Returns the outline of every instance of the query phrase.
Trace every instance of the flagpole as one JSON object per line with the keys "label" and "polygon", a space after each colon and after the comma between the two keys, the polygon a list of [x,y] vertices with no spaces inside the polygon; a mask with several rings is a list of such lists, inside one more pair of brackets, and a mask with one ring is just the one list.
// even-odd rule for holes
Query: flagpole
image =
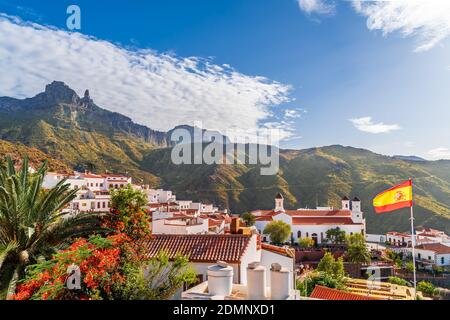
{"label": "flagpole", "polygon": [[[411,236],[412,242],[411,240],[412,248],[413,268],[413,275],[414,291],[414,295],[415,301],[417,298],[417,288],[416,269],[415,249],[415,242],[414,223],[413,204],[412,202],[411,207],[411,218],[410,216],[411,224]],[[412,181],[410,178],[411,184],[411,189],[412,187]]]}

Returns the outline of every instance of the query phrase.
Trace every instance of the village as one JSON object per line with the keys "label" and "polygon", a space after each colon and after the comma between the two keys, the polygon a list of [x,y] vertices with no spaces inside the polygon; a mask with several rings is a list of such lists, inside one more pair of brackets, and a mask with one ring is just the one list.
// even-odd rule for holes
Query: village
{"label": "village", "polygon": [[149,257],[154,257],[164,250],[171,259],[180,254],[189,257],[189,262],[196,274],[197,282],[193,285],[185,286],[175,294],[175,298],[186,300],[209,300],[213,299],[238,300],[305,300],[312,299],[335,300],[404,300],[448,298],[450,258],[450,237],[443,232],[428,228],[415,229],[415,257],[418,274],[417,293],[412,286],[412,234],[393,231],[383,234],[366,234],[366,221],[358,195],[342,197],[341,208],[324,207],[290,210],[284,208],[284,199],[282,193],[274,194],[274,207],[269,210],[256,209],[246,213],[233,213],[212,204],[178,199],[171,190],[153,189],[146,185],[135,185],[130,176],[117,174],[96,174],[89,172],[66,174],[50,172],[44,177],[43,188],[51,189],[64,179],[77,196],[62,211],[68,217],[83,213],[108,213],[111,208],[111,190],[130,188],[141,191],[146,196],[147,204],[143,207],[151,216],[151,229],[152,239],[143,245]]}

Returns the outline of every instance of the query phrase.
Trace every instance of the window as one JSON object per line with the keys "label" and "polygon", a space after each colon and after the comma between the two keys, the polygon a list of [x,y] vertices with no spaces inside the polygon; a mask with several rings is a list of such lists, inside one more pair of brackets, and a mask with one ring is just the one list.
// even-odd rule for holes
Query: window
{"label": "window", "polygon": [[309,233],[307,231],[306,233],[306,237],[309,237]]}
{"label": "window", "polygon": [[101,205],[99,201],[97,204],[97,208],[100,209]]}
{"label": "window", "polygon": [[443,257],[441,257],[441,264],[445,264],[445,258]]}
{"label": "window", "polygon": [[86,203],[82,203],[82,206],[85,207],[88,205]]}
{"label": "window", "polygon": [[428,260],[432,260],[432,257],[430,256],[428,256]]}
{"label": "window", "polygon": [[301,231],[298,231],[297,234],[297,238],[299,238],[300,240],[301,236]]}
{"label": "window", "polygon": [[421,259],[421,253],[418,253],[418,259]]}

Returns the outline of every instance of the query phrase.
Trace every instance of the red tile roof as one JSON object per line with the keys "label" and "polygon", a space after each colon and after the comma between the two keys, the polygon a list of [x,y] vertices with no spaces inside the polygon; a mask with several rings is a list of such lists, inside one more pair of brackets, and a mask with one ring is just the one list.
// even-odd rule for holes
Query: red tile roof
{"label": "red tile roof", "polygon": [[262,243],[261,246],[263,250],[265,250],[279,254],[283,255],[288,257],[295,258],[295,251],[292,249],[282,247],[274,246],[276,245],[271,245],[266,243]]}
{"label": "red tile roof", "polygon": [[318,285],[316,285],[310,297],[313,298],[325,300],[379,300],[374,298],[360,295],[335,289],[330,288]]}
{"label": "red tile roof", "polygon": [[319,217],[326,217],[330,216],[339,217],[350,217],[352,213],[351,212],[350,210],[306,210],[300,209],[302,210],[286,210],[286,213],[293,216],[302,216],[306,217],[310,216]]}
{"label": "red tile roof", "polygon": [[271,221],[273,220],[272,216],[258,216],[260,217],[256,217],[255,220],[256,221]]}
{"label": "red tile roof", "polygon": [[351,218],[341,217],[335,217],[337,218],[331,217],[332,218],[324,217],[320,218],[308,217],[303,217],[299,218],[295,217],[292,220],[293,225],[354,225],[359,223],[354,223],[352,219]]}
{"label": "red tile roof", "polygon": [[102,179],[103,177],[103,176],[90,173],[84,173],[79,176],[86,178]]}
{"label": "red tile roof", "polygon": [[[253,214],[257,213],[261,214],[258,216],[272,216],[284,213],[294,217],[351,217],[352,214],[350,210],[321,210],[323,209],[317,210],[313,210],[302,209],[298,210],[287,210],[283,211],[265,210],[260,210],[252,211]],[[254,215],[257,216],[259,215]]]}
{"label": "red tile roof", "polygon": [[450,254],[450,247],[442,244],[440,243],[431,243],[427,244],[422,244],[418,246],[416,246],[416,249],[428,250],[433,251],[438,254]]}
{"label": "red tile roof", "polygon": [[410,237],[410,234],[398,232],[393,231],[386,233],[389,235],[397,236],[406,237]]}
{"label": "red tile roof", "polygon": [[241,259],[247,248],[250,242],[250,236],[242,235],[154,235],[150,241],[143,243],[148,252],[148,257],[155,257],[161,250],[165,250],[168,254],[169,258],[173,258],[178,254],[186,255],[190,257],[190,261],[195,262],[211,262],[224,261],[230,263],[238,263]]}
{"label": "red tile roof", "polygon": [[223,220],[216,220],[209,218],[208,221],[208,227],[214,227],[222,225]]}

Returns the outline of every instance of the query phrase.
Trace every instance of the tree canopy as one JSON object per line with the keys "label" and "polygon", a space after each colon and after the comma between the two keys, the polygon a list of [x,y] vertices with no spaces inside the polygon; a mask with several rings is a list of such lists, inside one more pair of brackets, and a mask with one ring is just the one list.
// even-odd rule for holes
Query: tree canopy
{"label": "tree canopy", "polygon": [[271,242],[275,243],[276,244],[281,244],[285,242],[289,237],[291,233],[291,229],[290,225],[282,221],[273,221],[266,225],[266,226],[263,232],[265,234],[269,235],[270,237]]}
{"label": "tree canopy", "polygon": [[361,263],[366,264],[371,262],[371,256],[369,251],[366,245],[365,239],[363,235],[359,233],[355,233],[357,234],[350,235],[346,237],[347,251],[345,256],[347,261],[355,263]]}
{"label": "tree canopy", "polygon": [[337,228],[330,229],[326,231],[327,241],[328,242],[332,244],[344,244],[345,242],[345,231],[341,230],[338,226]]}
{"label": "tree canopy", "polygon": [[255,216],[252,214],[248,212],[247,212],[242,215],[242,219],[246,224],[246,226],[250,227],[254,225],[256,220]]}

